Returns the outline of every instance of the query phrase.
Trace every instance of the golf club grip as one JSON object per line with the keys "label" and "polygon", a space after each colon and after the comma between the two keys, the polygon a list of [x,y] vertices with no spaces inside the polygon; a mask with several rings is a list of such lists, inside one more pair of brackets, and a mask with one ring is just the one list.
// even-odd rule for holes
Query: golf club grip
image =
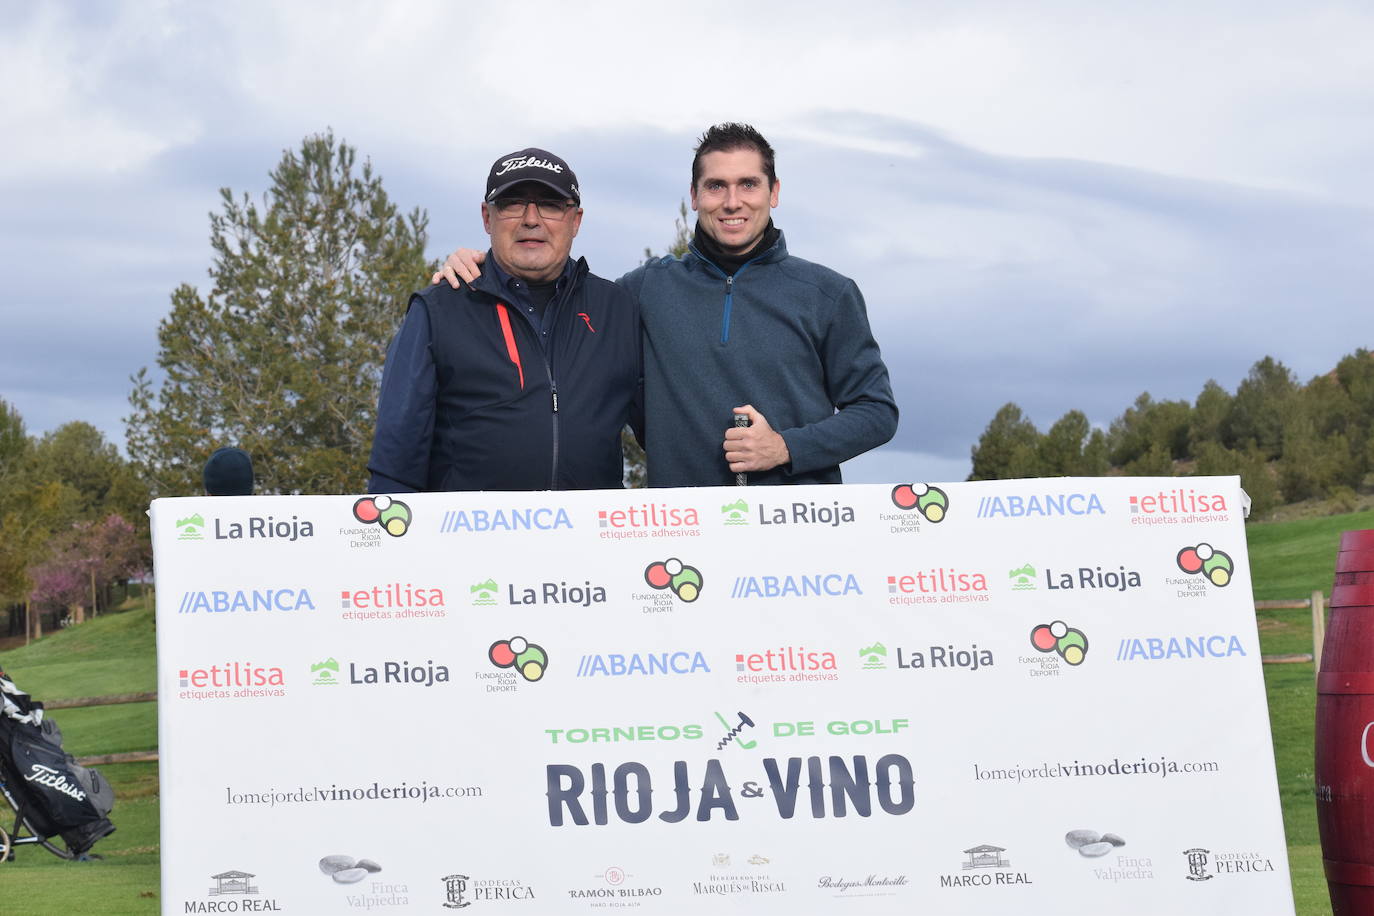
{"label": "golf club grip", "polygon": [[[749,427],[751,424],[750,418],[746,414],[734,413],[734,426],[738,428],[745,427]],[[743,472],[737,472],[735,475],[735,482],[737,486],[747,486],[747,474]]]}

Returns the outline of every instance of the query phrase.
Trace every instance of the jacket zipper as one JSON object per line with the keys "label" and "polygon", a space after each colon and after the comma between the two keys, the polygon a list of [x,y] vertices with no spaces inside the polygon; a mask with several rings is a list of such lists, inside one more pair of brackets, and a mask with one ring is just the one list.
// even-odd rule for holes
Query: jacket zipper
{"label": "jacket zipper", "polygon": [[750,265],[764,257],[772,248],[741,265],[734,275],[727,275],[714,263],[700,254],[693,248],[688,247],[692,253],[707,266],[725,279],[724,299],[720,343],[726,345],[729,341],[729,337],[733,299],[733,280]]}

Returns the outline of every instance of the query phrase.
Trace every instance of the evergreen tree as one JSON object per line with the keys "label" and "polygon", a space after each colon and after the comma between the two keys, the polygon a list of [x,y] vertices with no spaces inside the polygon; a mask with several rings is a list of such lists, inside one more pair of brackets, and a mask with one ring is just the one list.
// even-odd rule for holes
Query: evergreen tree
{"label": "evergreen tree", "polygon": [[418,208],[403,216],[388,197],[368,160],[357,166],[355,150],[327,133],[306,137],[299,150],[285,150],[260,204],[222,188],[220,213],[211,213],[212,287],[206,297],[186,283],[172,293],[172,312],[160,323],[158,364],[166,375],[157,391],[145,368],[135,376],[127,425],[129,454],[144,470],[158,496],[199,493],[202,463],[218,445],[239,445],[252,455],[260,493],[353,493],[365,489],[366,461],[375,424],[376,397],[387,344],[397,328],[410,292],[425,285],[435,266],[423,257],[428,216]]}
{"label": "evergreen tree", "polygon": [[968,480],[983,480],[1034,477],[1039,475],[1038,448],[1041,436],[1033,423],[1023,415],[1018,405],[1010,402],[1000,408],[972,450],[972,470]]}

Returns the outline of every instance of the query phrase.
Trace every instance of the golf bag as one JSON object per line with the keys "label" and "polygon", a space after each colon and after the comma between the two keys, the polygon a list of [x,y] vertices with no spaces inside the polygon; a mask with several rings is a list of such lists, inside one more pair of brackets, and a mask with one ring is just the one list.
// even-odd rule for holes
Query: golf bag
{"label": "golf bag", "polygon": [[[114,792],[98,771],[81,766],[62,748],[62,735],[55,722],[45,716],[42,703],[34,701],[0,670],[0,793],[16,811],[13,843],[38,842],[60,856],[62,851],[46,841],[60,835],[70,859],[80,856],[116,828],[106,817],[113,808]],[[34,837],[20,838],[21,828],[26,828]]]}

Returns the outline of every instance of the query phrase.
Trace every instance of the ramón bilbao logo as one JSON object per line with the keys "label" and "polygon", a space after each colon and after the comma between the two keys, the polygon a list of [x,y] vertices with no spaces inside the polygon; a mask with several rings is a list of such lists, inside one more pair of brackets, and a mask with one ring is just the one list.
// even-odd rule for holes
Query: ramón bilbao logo
{"label": "ram\u00f3n bilbao logo", "polygon": [[401,537],[410,529],[413,514],[407,504],[384,495],[359,498],[353,505],[353,514],[358,521],[367,524],[376,524],[393,537]]}
{"label": "ram\u00f3n bilbao logo", "polygon": [[946,517],[949,507],[949,497],[942,489],[922,483],[912,483],[895,486],[891,494],[892,501],[898,508],[917,511],[927,520],[933,523],[938,523]]}

